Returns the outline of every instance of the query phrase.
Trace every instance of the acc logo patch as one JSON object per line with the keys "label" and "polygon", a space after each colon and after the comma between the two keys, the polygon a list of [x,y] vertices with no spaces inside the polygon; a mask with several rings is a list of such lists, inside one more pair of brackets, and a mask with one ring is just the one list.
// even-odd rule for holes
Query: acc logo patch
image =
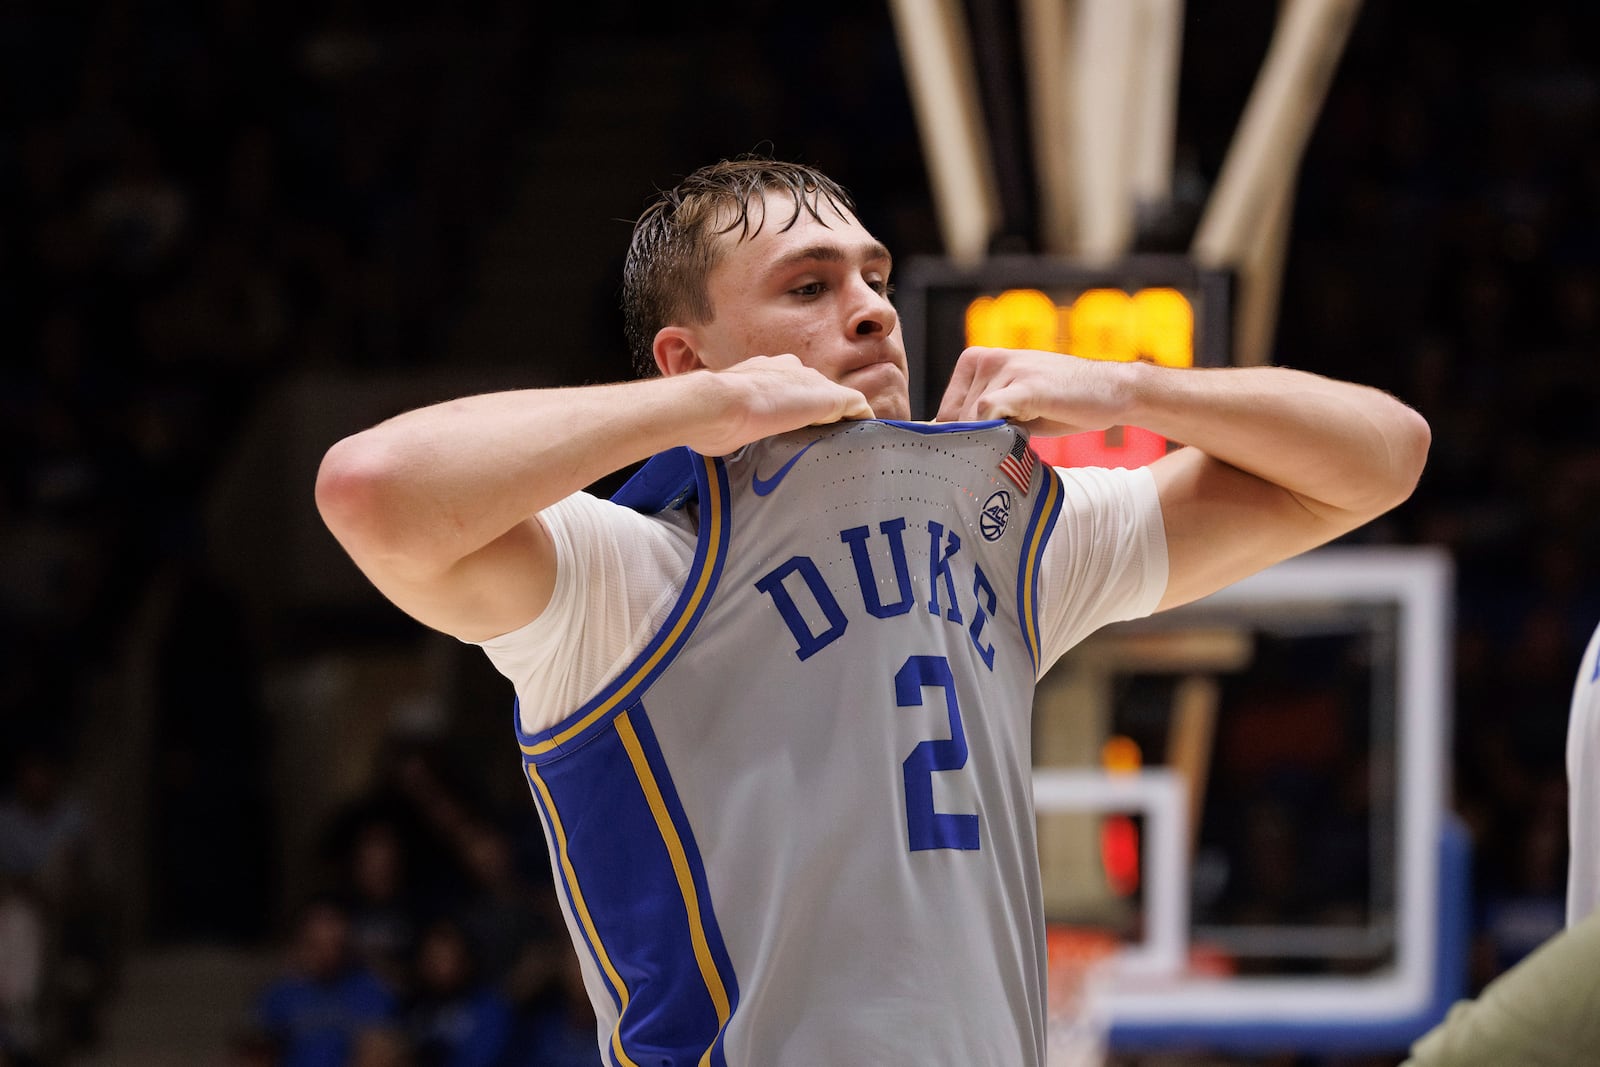
{"label": "acc logo patch", "polygon": [[980,531],[985,540],[991,542],[999,540],[1004,534],[1008,524],[1011,507],[1011,493],[1005,490],[996,490],[984,503],[979,522]]}

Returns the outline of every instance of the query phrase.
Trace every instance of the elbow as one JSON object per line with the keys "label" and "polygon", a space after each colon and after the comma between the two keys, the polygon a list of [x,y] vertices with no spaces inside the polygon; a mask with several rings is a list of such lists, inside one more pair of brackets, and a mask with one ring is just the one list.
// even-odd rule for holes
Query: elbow
{"label": "elbow", "polygon": [[395,548],[396,527],[389,517],[395,514],[398,473],[394,459],[364,435],[359,434],[340,441],[327,451],[319,467],[315,484],[315,503],[325,524],[334,536],[358,561],[365,557],[391,554]]}
{"label": "elbow", "polygon": [[314,500],[325,525],[360,569],[370,577],[380,574],[409,581],[434,580],[454,566],[465,553],[438,521],[441,505],[429,496],[426,458],[369,431],[338,441],[323,457],[315,481]]}
{"label": "elbow", "polygon": [[[1361,464],[1350,469],[1344,483],[1347,494],[1335,505],[1351,528],[1372,520],[1398,507],[1411,497],[1420,481],[1431,444],[1431,430],[1426,420],[1412,408],[1390,398],[1388,402],[1392,407],[1372,420],[1374,432]],[[1334,503],[1334,497],[1328,497],[1324,503]]]}
{"label": "elbow", "polygon": [[1400,421],[1395,437],[1392,468],[1394,472],[1395,493],[1391,506],[1396,506],[1410,497],[1419,483],[1431,446],[1431,428],[1425,418],[1412,408],[1402,405]]}

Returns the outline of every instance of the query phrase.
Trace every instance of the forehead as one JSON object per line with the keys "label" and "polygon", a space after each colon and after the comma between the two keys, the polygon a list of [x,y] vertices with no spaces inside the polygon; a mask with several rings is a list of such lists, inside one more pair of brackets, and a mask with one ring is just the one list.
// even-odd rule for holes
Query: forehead
{"label": "forehead", "polygon": [[[799,248],[823,245],[853,247],[875,243],[872,237],[851,212],[842,209],[824,196],[818,196],[816,206],[818,218],[804,205],[798,205],[788,190],[767,190],[761,198],[752,200],[749,206],[748,228],[735,223],[731,230],[719,236],[719,258],[723,264],[736,261],[741,271],[757,269]],[[719,221],[722,226],[735,220],[734,208],[729,207]]]}

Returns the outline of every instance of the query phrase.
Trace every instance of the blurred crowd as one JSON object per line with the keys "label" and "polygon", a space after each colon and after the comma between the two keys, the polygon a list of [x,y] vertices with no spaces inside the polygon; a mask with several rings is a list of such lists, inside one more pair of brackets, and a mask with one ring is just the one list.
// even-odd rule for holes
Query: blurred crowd
{"label": "blurred crowd", "polygon": [[[86,803],[62,798],[60,776],[80,766],[89,730],[106,724],[112,679],[133,644],[154,642],[155,764],[146,770],[159,872],[150,922],[153,936],[265,937],[272,931],[272,880],[262,868],[264,816],[256,657],[232,607],[239,597],[207,572],[201,527],[206,495],[252,405],[282,376],[311,368],[407,368],[435,359],[463,299],[464,264],[499,205],[510,162],[499,140],[538,103],[540,67],[526,60],[533,6],[513,3],[190,3],[177,0],[65,0],[47,5],[8,5],[0,15],[0,316],[9,354],[0,373],[0,627],[0,794],[8,797],[0,821],[0,1062],[32,1063],[49,1050],[94,1043],[94,1006],[111,988],[125,899],[81,861]],[[171,605],[157,634],[141,611],[159,588]],[[80,904],[97,893],[99,924]]]}
{"label": "blurred crowd", "polygon": [[474,790],[453,783],[450,764],[426,746],[406,746],[388,755],[385,773],[372,789],[337,812],[326,827],[320,890],[302,905],[292,921],[282,972],[264,988],[232,1043],[234,1067],[573,1067],[595,1062],[595,1020],[556,903],[542,836],[529,820],[500,820],[474,800]]}
{"label": "blurred crowd", "polygon": [[516,4],[501,5],[494,18],[474,4],[196,4],[151,0],[67,0],[49,5],[9,5],[0,18],[0,316],[12,355],[0,373],[0,447],[9,458],[0,490],[6,545],[0,603],[7,629],[0,716],[8,733],[44,730],[70,738],[88,685],[154,573],[193,565],[205,491],[252,402],[276,379],[307,366],[406,367],[433,359],[462,298],[461,267],[497,202],[506,164],[494,144],[538,82],[519,50],[528,37]]}
{"label": "blurred crowd", "polygon": [[42,1054],[63,1044],[84,1046],[95,1043],[102,1000],[114,986],[116,939],[113,899],[90,813],[69,788],[66,765],[48,749],[29,747],[16,753],[10,791],[0,802],[0,1065],[28,1067]]}
{"label": "blurred crowd", "polygon": [[[320,366],[355,371],[436,366],[467,297],[466,277],[518,174],[506,142],[545,106],[544,60],[555,33],[535,3],[64,0],[0,11],[0,324],[12,355],[0,370],[0,627],[0,1063],[44,1064],[44,1048],[95,1040],[95,1007],[115,989],[117,892],[94,859],[87,814],[67,783],[152,583],[165,580],[181,606],[157,641],[158,763],[149,769],[154,815],[170,828],[148,934],[277,942],[289,956],[234,1048],[239,1065],[555,1063],[592,1043],[533,818],[479,810],[437,762],[413,752],[329,829],[321,891],[277,926],[261,854],[239,841],[267,831],[252,648],[199,552],[201,507],[237,430],[264,390],[288,373]],[[1540,5],[1509,19],[1501,4],[1366,4],[1301,170],[1276,348],[1279,362],[1386,387],[1425,413],[1435,430],[1431,463],[1415,498],[1359,539],[1447,546],[1457,563],[1454,800],[1475,840],[1476,986],[1558,927],[1565,855],[1562,741],[1573,669],[1599,615],[1600,309],[1600,11],[1576,2]],[[869,222],[899,254],[937,250],[925,185],[906,177],[920,155],[885,13],[840,3],[798,17],[755,2],[748,42],[731,22],[697,45],[680,22],[662,46],[700,48],[734,75],[681,87],[702,123],[686,147],[732,155],[771,135],[775,152],[819,164],[857,191]],[[1215,174],[1258,66],[1237,57],[1266,35],[1275,2],[1219,0],[1191,6],[1185,29],[1178,191],[1192,209]],[[587,8],[588,29],[665,33],[672,18],[615,0]],[[800,91],[817,74],[808,48],[850,61],[828,85]],[[567,361],[613,358],[621,327]],[[641,166],[641,180],[703,163],[699,156]],[[727,17],[734,6],[702,2],[687,14]],[[721,143],[707,130],[724,121],[740,131]],[[202,848],[213,863],[180,870]]]}

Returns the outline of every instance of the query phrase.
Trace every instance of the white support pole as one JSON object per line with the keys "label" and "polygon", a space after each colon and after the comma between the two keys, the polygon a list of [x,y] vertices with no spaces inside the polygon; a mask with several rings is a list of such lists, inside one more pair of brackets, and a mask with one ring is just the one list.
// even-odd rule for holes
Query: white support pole
{"label": "white support pole", "polygon": [[1291,184],[1362,0],[1287,0],[1268,52],[1192,244],[1192,252],[1203,266],[1232,267],[1242,262],[1253,240],[1264,209],[1270,207],[1283,189]]}
{"label": "white support pole", "polygon": [[1078,0],[1022,0],[1019,10],[1023,55],[1027,76],[1031,138],[1038,185],[1041,245],[1044,251],[1062,256],[1074,249],[1076,228],[1076,175],[1073,162],[1075,91],[1069,62]]}
{"label": "white support pole", "polygon": [[978,97],[971,48],[958,0],[890,0],[947,255],[957,262],[971,264],[981,260],[997,227],[999,200]]}
{"label": "white support pole", "polygon": [[1135,10],[1138,70],[1134,104],[1134,141],[1130,180],[1135,207],[1166,205],[1172,192],[1184,0],[1138,0],[1132,5]]}
{"label": "white support pole", "polygon": [[1239,292],[1234,325],[1232,363],[1241,366],[1260,366],[1271,362],[1295,197],[1292,183],[1284,182],[1269,203],[1263,204],[1257,225],[1237,266],[1237,288]]}
{"label": "white support pole", "polygon": [[1076,194],[1076,253],[1089,262],[1106,262],[1127,253],[1134,233],[1134,206],[1130,188],[1134,115],[1134,58],[1138,50],[1136,6],[1125,0],[1080,0],[1072,57],[1074,84],[1073,160]]}
{"label": "white support pole", "polygon": [[1232,362],[1241,365],[1257,365],[1270,361],[1292,213],[1294,183],[1303,154],[1362,0],[1284,0],[1278,27],[1190,249],[1201,266],[1237,269],[1238,279]]}

